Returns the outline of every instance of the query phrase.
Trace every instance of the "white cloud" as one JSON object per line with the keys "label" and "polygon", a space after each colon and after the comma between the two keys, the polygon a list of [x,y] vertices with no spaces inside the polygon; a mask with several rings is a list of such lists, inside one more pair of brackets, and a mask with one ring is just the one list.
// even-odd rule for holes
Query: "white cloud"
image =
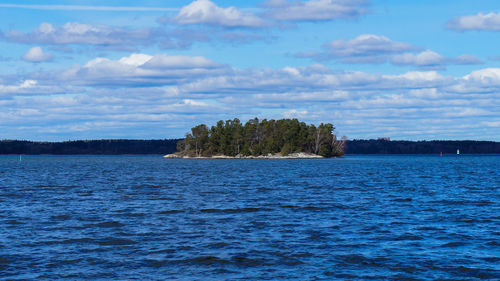
{"label": "white cloud", "polygon": [[40,95],[55,94],[59,94],[65,90],[58,86],[40,85],[39,81],[31,79],[27,79],[15,84],[0,84],[0,97],[9,97],[11,98],[15,96],[32,95]]}
{"label": "white cloud", "polygon": [[143,67],[149,69],[185,69],[194,68],[198,69],[203,68],[208,69],[221,67],[221,64],[215,62],[206,58],[199,56],[192,57],[186,56],[172,56],[161,54],[152,57],[143,64]]}
{"label": "white cloud", "polygon": [[127,29],[119,27],[115,27],[104,25],[96,25],[84,24],[76,22],[69,22],[61,26],[55,26],[49,23],[43,23],[31,32],[25,33],[16,30],[12,30],[5,32],[4,36],[7,40],[20,43],[35,44],[78,44],[101,45],[130,45],[135,46],[139,43],[149,43],[152,39],[153,31],[150,29]]}
{"label": "white cloud", "polygon": [[464,81],[465,80],[470,83],[482,86],[491,86],[493,85],[500,86],[500,68],[488,68],[484,69],[478,70],[472,72],[464,77]]}
{"label": "white cloud", "polygon": [[33,62],[41,62],[48,61],[52,60],[53,56],[51,54],[44,52],[42,48],[38,46],[34,47],[33,47],[26,53],[22,56],[22,59],[26,61]]}
{"label": "white cloud", "polygon": [[455,64],[465,64],[463,65],[472,64],[482,64],[483,62],[478,58],[477,57],[465,54],[463,55],[461,55],[455,58],[451,58],[449,59],[450,63]]}
{"label": "white cloud", "polygon": [[393,90],[398,89],[415,89],[438,88],[444,88],[456,82],[453,77],[447,77],[442,75],[435,71],[412,71],[397,75],[382,75],[382,81],[379,86],[384,88]]}
{"label": "white cloud", "polygon": [[[417,48],[407,43],[393,41],[387,37],[373,34],[364,34],[350,40],[341,39],[332,41],[323,45],[324,52],[318,53],[312,53],[308,56],[321,60],[337,60],[344,63],[383,63],[387,61],[388,56],[401,53],[408,51],[417,49]],[[298,55],[302,57],[307,57],[307,55],[301,54]]]}
{"label": "white cloud", "polygon": [[304,58],[311,58],[320,61],[325,61],[332,60],[348,64],[364,63],[375,64],[390,62],[396,65],[411,65],[423,68],[443,68],[449,64],[478,64],[483,62],[479,59],[470,55],[462,55],[455,58],[445,57],[431,50],[426,50],[416,54],[408,52],[420,49],[408,43],[394,41],[385,36],[370,34],[364,34],[350,40],[339,39],[323,44],[323,52],[312,52],[312,51],[296,54],[295,57]]}
{"label": "white cloud", "polygon": [[478,64],[482,63],[481,60],[473,56],[467,55],[463,55],[453,58],[445,57],[433,51],[429,50],[426,50],[418,54],[408,53],[393,56],[391,59],[391,63],[398,65],[413,65],[418,67],[431,68],[442,68],[448,64]]}
{"label": "white cloud", "polygon": [[306,110],[302,110],[302,111],[294,109],[288,111],[286,111],[282,113],[282,116],[285,118],[292,118],[303,119],[309,117],[310,117],[310,113]]}
{"label": "white cloud", "polygon": [[427,66],[439,65],[443,63],[444,57],[435,52],[427,50],[417,54],[407,53],[399,55],[394,56],[391,60],[394,64],[408,65]]}
{"label": "white cloud", "polygon": [[216,76],[229,71],[228,67],[203,57],[175,56],[171,56],[163,54],[152,56],[144,54],[134,54],[117,60],[113,60],[105,58],[97,58],[90,61],[82,66],[78,66],[68,69],[61,74],[55,74],[55,79],[60,79],[71,81],[75,84],[82,85],[99,85],[103,87],[132,86],[145,86],[179,84],[183,81],[190,81],[205,76]]}
{"label": "white cloud", "polygon": [[499,31],[500,31],[500,13],[491,12],[487,14],[481,13],[474,15],[464,16],[455,18],[448,22],[447,28],[462,32],[464,31],[471,30]]}
{"label": "white cloud", "polygon": [[[144,64],[149,61],[154,57],[146,54],[132,54],[128,57],[123,57],[118,60],[119,63],[126,65],[134,66],[136,67]],[[89,63],[85,66],[90,66],[90,61]],[[96,64],[99,62],[95,62]]]}
{"label": "white cloud", "polygon": [[36,86],[38,82],[35,80],[26,80],[24,81],[23,81],[21,85],[18,87],[23,88],[32,88]]}
{"label": "white cloud", "polygon": [[190,24],[203,24],[216,25],[230,27],[261,27],[267,25],[266,21],[252,14],[242,12],[235,7],[232,6],[227,8],[223,8],[218,6],[209,0],[196,0],[188,5],[183,7],[173,19],[175,23],[183,25]]}
{"label": "white cloud", "polygon": [[271,17],[278,20],[293,21],[313,21],[330,20],[342,18],[355,18],[367,12],[365,8],[367,1],[357,0],[320,0],[298,1],[276,0],[270,0],[265,3],[269,10],[267,14]]}
{"label": "white cloud", "polygon": [[[161,49],[184,49],[189,48],[194,42],[208,42],[217,41],[230,42],[234,44],[248,43],[258,40],[264,40],[266,37],[254,30],[229,30],[217,28],[216,26],[176,27],[152,28],[130,28],[106,25],[86,24],[75,22],[68,22],[60,26],[44,22],[30,32],[25,32],[17,30],[0,31],[0,39],[16,43],[31,44],[43,44],[63,46],[73,45],[90,46],[101,49],[106,49],[126,51],[136,51],[141,46],[147,46],[156,45]],[[240,24],[250,24],[246,21],[234,20]]]}

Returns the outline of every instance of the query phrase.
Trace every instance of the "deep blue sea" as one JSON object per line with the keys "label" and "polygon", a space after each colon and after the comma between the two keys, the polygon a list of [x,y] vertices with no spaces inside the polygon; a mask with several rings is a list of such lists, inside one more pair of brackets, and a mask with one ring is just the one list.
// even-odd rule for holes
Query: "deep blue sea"
{"label": "deep blue sea", "polygon": [[339,159],[243,160],[220,159],[216,160],[163,159],[159,156],[22,156],[0,156],[0,279],[17,280],[350,280],[500,280],[500,156],[440,155],[408,156],[348,156]]}

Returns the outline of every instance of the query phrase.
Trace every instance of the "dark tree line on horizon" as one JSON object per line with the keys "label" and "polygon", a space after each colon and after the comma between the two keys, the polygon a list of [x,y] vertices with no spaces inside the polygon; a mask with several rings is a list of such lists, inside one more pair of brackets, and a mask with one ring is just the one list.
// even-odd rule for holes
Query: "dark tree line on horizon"
{"label": "dark tree line on horizon", "polygon": [[198,157],[218,155],[235,156],[239,155],[248,156],[255,156],[279,153],[285,155],[301,152],[316,154],[326,157],[340,156],[344,154],[344,139],[338,140],[334,132],[335,128],[332,124],[309,125],[296,119],[288,119],[272,120],[254,118],[243,124],[236,118],[232,120],[218,121],[216,125],[209,128],[206,124],[197,125],[191,129],[191,133],[187,133],[185,139],[178,142],[177,149],[181,154]]}
{"label": "dark tree line on horizon", "polygon": [[440,140],[424,141],[380,140],[371,139],[371,140],[347,140],[345,154],[434,154],[438,155],[442,152],[445,154],[455,154],[459,149],[461,154],[500,154],[500,142],[486,141],[460,140],[461,141]]}
{"label": "dark tree line on horizon", "polygon": [[61,155],[77,155],[81,154],[90,155],[109,155],[132,154],[165,154],[175,152],[178,139],[152,140],[134,140],[112,139],[106,140],[83,140],[56,142],[40,142],[20,140],[4,140],[0,141],[0,154],[25,154],[38,155],[42,154]]}
{"label": "dark tree line on horizon", "polygon": [[[149,154],[165,155],[173,153],[177,151],[176,147],[180,139],[143,140],[110,139],[106,140],[81,140],[57,142],[46,142],[19,140],[0,140],[0,155],[11,154],[25,154],[38,155],[42,154],[59,155],[106,155]],[[441,140],[421,141],[377,140],[374,139],[370,140],[347,140],[345,144],[345,154],[434,154],[438,155],[442,151],[445,155],[450,154],[456,154],[456,150],[459,149],[461,154],[500,154],[500,142],[490,141],[475,141],[469,140],[453,141]]]}

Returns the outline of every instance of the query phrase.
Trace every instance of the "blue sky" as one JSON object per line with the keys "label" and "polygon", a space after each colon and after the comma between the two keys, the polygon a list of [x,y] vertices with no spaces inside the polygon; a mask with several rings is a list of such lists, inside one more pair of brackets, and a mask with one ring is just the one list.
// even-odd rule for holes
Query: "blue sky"
{"label": "blue sky", "polygon": [[500,8],[497,1],[444,0],[440,1],[361,0],[163,1],[43,1],[0,1],[0,139],[57,140],[120,138],[149,139],[182,137],[192,126],[202,123],[213,125],[217,120],[238,118],[244,122],[251,118],[297,118],[308,123],[330,122],[336,126],[337,133],[351,139],[387,137],[406,140],[467,139],[500,141]]}

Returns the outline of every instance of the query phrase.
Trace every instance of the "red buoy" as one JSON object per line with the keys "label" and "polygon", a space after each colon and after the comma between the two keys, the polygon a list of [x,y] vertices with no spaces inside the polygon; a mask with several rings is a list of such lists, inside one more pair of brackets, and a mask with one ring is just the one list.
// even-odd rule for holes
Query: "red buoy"
{"label": "red buoy", "polygon": [[443,153],[441,151],[440,154],[441,158],[443,155]]}

